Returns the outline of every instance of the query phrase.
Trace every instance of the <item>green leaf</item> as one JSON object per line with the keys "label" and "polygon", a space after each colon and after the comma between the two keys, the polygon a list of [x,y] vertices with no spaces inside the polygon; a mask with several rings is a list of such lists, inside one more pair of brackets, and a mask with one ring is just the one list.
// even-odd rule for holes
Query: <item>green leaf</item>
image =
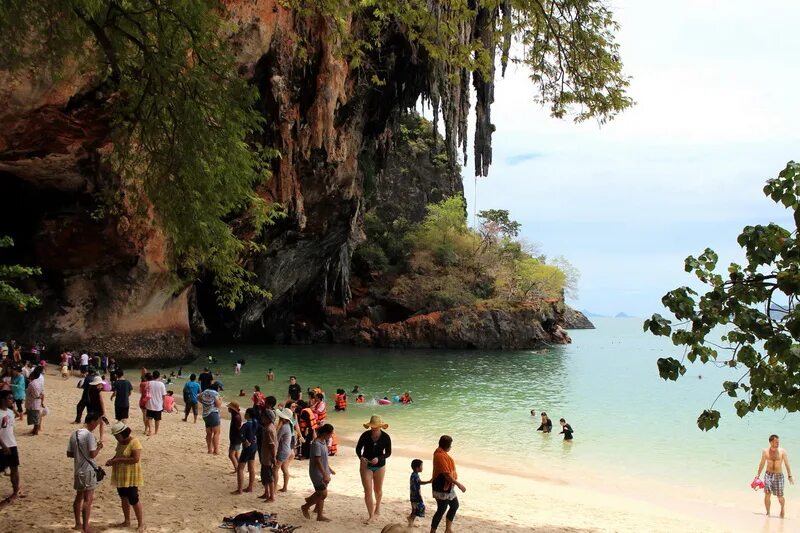
{"label": "green leaf", "polygon": [[718,428],[719,425],[720,415],[719,411],[715,410],[704,410],[698,418],[697,420],[697,424],[700,429],[704,431],[708,431],[715,428]]}

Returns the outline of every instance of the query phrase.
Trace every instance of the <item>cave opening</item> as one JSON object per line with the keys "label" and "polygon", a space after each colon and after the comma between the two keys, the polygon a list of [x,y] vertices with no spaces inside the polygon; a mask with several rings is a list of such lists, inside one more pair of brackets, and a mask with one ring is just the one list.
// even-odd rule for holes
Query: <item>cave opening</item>
{"label": "cave opening", "polygon": [[42,255],[43,242],[41,232],[45,221],[70,212],[79,213],[86,213],[86,195],[82,193],[65,191],[58,189],[40,187],[9,172],[0,172],[0,208],[3,212],[0,216],[0,236],[7,236],[13,238],[14,246],[0,249],[0,263],[5,264],[17,264],[42,267],[44,277],[47,277],[47,260]]}
{"label": "cave opening", "polygon": [[[27,293],[38,295],[45,305],[48,299],[47,295],[59,290],[63,284],[63,277],[60,272],[48,267],[48,262],[41,252],[48,246],[42,239],[42,228],[46,220],[61,212],[81,209],[82,193],[68,192],[53,188],[43,188],[10,172],[0,171],[0,236],[10,237],[14,243],[13,247],[0,248],[0,264],[39,267],[43,272],[39,275],[13,282],[14,286]],[[26,315],[11,306],[0,306],[0,315],[4,328],[10,331],[18,331],[24,329],[22,320],[27,320]],[[65,250],[55,250],[54,255],[63,254]]]}

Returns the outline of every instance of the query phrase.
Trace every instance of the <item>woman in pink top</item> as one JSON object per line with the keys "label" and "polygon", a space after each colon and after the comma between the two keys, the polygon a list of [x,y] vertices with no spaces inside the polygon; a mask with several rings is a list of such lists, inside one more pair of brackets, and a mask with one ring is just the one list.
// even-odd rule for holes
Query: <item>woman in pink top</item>
{"label": "woman in pink top", "polygon": [[163,411],[167,413],[171,413],[175,410],[175,406],[173,394],[175,394],[171,390],[167,392],[167,395],[163,399]]}

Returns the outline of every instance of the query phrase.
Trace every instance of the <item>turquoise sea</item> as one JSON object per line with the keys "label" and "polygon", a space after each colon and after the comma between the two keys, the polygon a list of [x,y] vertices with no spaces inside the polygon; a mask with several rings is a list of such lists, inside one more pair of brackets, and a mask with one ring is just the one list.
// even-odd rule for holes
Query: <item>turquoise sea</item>
{"label": "turquoise sea", "polygon": [[[715,400],[724,379],[739,378],[740,370],[693,365],[679,382],[665,382],[657,376],[656,358],[677,353],[669,340],[642,333],[641,319],[595,319],[596,330],[570,331],[574,343],[532,351],[497,352],[485,351],[383,350],[333,346],[219,346],[202,350],[216,357],[228,401],[244,388],[249,398],[256,383],[267,393],[284,400],[289,375],[295,374],[303,388],[320,385],[330,396],[329,420],[343,437],[357,437],[361,424],[372,414],[383,415],[396,445],[430,455],[441,433],[454,436],[454,451],[480,465],[499,465],[531,475],[555,478],[589,472],[601,477],[618,473],[666,482],[677,487],[718,489],[745,488],[755,474],[761,450],[772,432],[780,435],[783,447],[800,454],[800,415],[781,412],[756,413],[739,420],[728,397],[720,398],[716,406],[722,413],[720,428],[705,434],[696,427],[696,417]],[[352,393],[347,413],[333,413],[332,397],[338,387],[349,392],[358,383],[371,403],[358,406]],[[373,400],[409,391],[415,400],[412,405],[377,406]],[[559,434],[558,418],[565,417],[575,431],[575,441],[564,444]],[[554,420],[554,433],[547,435],[535,432],[542,409]],[[199,372],[206,363],[203,357],[184,367],[184,373]],[[246,362],[241,375],[233,375],[233,363],[242,357]],[[265,374],[272,367],[277,381],[267,384]],[[181,381],[174,388],[179,397]]]}

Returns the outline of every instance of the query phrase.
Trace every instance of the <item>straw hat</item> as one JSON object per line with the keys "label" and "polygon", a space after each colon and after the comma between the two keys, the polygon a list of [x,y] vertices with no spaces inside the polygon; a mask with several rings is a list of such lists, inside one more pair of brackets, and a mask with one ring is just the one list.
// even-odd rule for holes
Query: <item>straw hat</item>
{"label": "straw hat", "polygon": [[128,426],[124,423],[120,421],[115,421],[111,426],[110,430],[112,435],[113,436],[118,434],[122,432],[126,429],[128,429]]}
{"label": "straw hat", "polygon": [[232,410],[238,411],[240,410],[240,406],[238,402],[234,401],[232,401],[227,404],[228,409],[234,409]]}
{"label": "straw hat", "polygon": [[388,429],[389,425],[383,422],[382,418],[377,415],[372,415],[369,422],[362,425],[364,428],[375,429],[375,428]]}
{"label": "straw hat", "polygon": [[284,407],[283,409],[277,410],[275,411],[277,416],[285,420],[289,421],[293,420],[293,412],[288,408]]}
{"label": "straw hat", "polygon": [[90,380],[89,385],[91,386],[95,386],[101,384],[102,384],[102,379],[101,377],[96,375]]}

